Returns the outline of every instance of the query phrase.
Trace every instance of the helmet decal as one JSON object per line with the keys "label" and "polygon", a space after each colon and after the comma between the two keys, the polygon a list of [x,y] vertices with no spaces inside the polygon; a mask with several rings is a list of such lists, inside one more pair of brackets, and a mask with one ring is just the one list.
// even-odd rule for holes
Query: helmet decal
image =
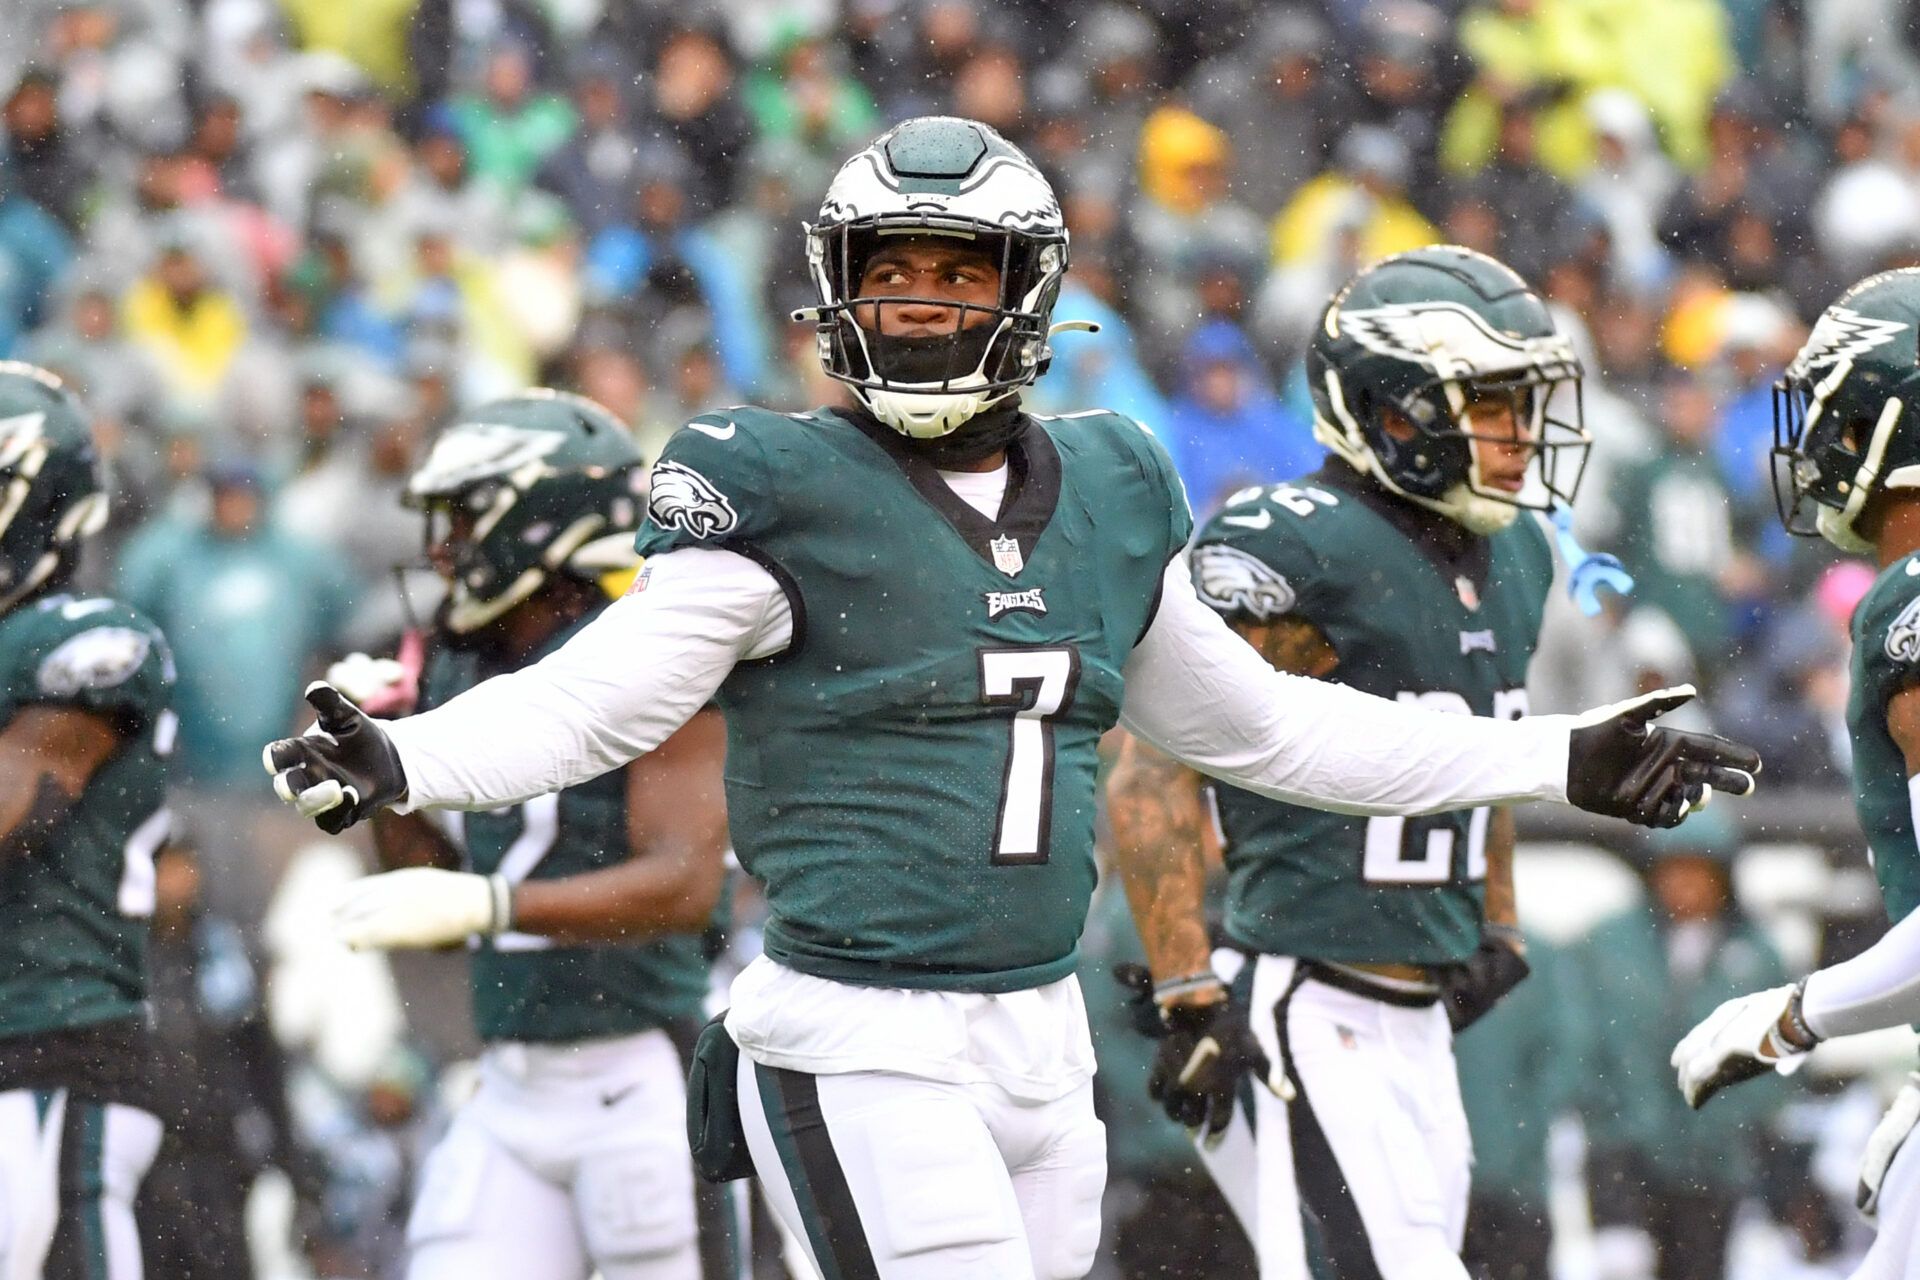
{"label": "helmet decal", "polygon": [[1541,364],[1576,360],[1571,341],[1563,334],[1531,337],[1499,332],[1466,306],[1448,301],[1428,303],[1396,304],[1351,311],[1333,309],[1328,322],[1336,331],[1343,330],[1370,352],[1428,366],[1445,379],[1523,370]]}
{"label": "helmet decal", "polygon": [[1807,340],[1788,367],[1785,376],[1789,379],[1807,378],[1813,369],[1843,360],[1851,360],[1889,343],[1911,326],[1903,322],[1869,317],[1847,307],[1835,305],[1822,314]]}
{"label": "helmet decal", "polygon": [[508,475],[555,452],[567,441],[564,432],[482,421],[463,421],[454,429],[446,430],[435,442],[424,465],[408,480],[408,492],[415,497],[452,493],[485,478]]}

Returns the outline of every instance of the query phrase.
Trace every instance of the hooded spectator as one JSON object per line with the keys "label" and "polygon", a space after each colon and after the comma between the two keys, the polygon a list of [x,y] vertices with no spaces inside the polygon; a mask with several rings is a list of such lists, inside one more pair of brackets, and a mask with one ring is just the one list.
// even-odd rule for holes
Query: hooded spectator
{"label": "hooded spectator", "polygon": [[1200,328],[1187,343],[1181,364],[1188,371],[1184,390],[1170,402],[1166,434],[1196,513],[1210,512],[1239,487],[1296,478],[1314,469],[1324,457],[1307,424],[1286,408],[1275,394],[1249,340],[1237,327],[1225,320],[1212,320]]}

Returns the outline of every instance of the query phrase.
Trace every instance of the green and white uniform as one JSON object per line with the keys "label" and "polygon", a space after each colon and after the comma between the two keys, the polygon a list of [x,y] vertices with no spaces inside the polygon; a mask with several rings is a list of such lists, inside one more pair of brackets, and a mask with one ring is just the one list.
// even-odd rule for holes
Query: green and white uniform
{"label": "green and white uniform", "polygon": [[159,629],[136,611],[110,600],[54,595],[0,613],[0,730],[33,706],[72,707],[109,719],[122,738],[59,825],[0,868],[0,1224],[0,1275],[58,1274],[117,1280],[139,1276],[140,1262],[130,1207],[140,1180],[157,1150],[161,1126],[147,1110],[149,1047],[145,937],[154,899],[154,854],[166,837],[165,764],[176,731],[170,704],[173,662]]}
{"label": "green and white uniform", "polygon": [[[471,975],[475,1030],[490,1044],[480,1063],[481,1087],[429,1158],[409,1226],[410,1280],[604,1276],[611,1280],[717,1280],[734,1272],[728,1207],[718,1189],[694,1187],[683,1122],[685,1053],[702,1016],[709,972],[702,936],[687,933],[635,944],[567,946],[533,935],[509,932],[474,942]],[[521,881],[579,876],[629,859],[626,773],[618,771],[503,809],[444,815],[471,871]],[[422,683],[421,709],[429,709],[506,670],[476,649],[441,645],[432,650]],[[597,609],[557,631],[525,659],[530,664],[561,646],[601,611]]]}
{"label": "green and white uniform", "polygon": [[[1256,1232],[1264,1280],[1312,1275],[1299,1209],[1302,1200],[1320,1224],[1336,1275],[1373,1279],[1466,1276],[1460,1258],[1472,1154],[1446,1017],[1430,986],[1391,983],[1341,966],[1386,963],[1438,966],[1466,960],[1481,940],[1489,808],[1412,818],[1347,816],[1293,806],[1216,783],[1215,792],[1229,875],[1225,928],[1233,944],[1253,954],[1252,1027],[1273,1061],[1286,1063],[1297,1093],[1290,1103],[1253,1089],[1256,1148],[1252,1169],[1213,1165],[1217,1177],[1258,1188]],[[1386,697],[1463,715],[1517,718],[1526,714],[1525,678],[1553,574],[1551,547],[1539,523],[1525,517],[1482,537],[1392,494],[1337,459],[1310,476],[1235,493],[1197,536],[1191,559],[1197,593],[1232,622],[1305,621],[1327,639],[1338,661],[1329,678]]]}
{"label": "green and white uniform", "polygon": [[[1420,531],[1438,526],[1434,518],[1382,493],[1336,461],[1298,482],[1240,491],[1200,532],[1192,556],[1197,592],[1231,620],[1302,619],[1326,637],[1339,661],[1330,679],[1385,697],[1461,714],[1517,719],[1527,711],[1525,681],[1553,574],[1552,553],[1542,528],[1528,518],[1484,539],[1458,533],[1455,556]],[[1250,951],[1339,962],[1442,964],[1466,959],[1480,941],[1488,808],[1413,818],[1360,818],[1284,804],[1222,784],[1216,792],[1230,875],[1226,927],[1231,940]]]}
{"label": "green and white uniform", "polygon": [[1847,717],[1853,752],[1854,793],[1857,813],[1890,917],[1898,922],[1920,905],[1920,852],[1916,848],[1914,812],[1904,755],[1887,730],[1886,709],[1892,697],[1920,679],[1920,555],[1907,556],[1882,571],[1855,609],[1852,625],[1851,690]]}
{"label": "green and white uniform", "polygon": [[[1001,992],[1039,987],[1070,975],[1093,883],[1093,785],[1097,741],[1119,716],[1123,665],[1151,621],[1163,570],[1190,532],[1184,501],[1164,453],[1138,425],[1108,413],[1030,420],[1017,449],[1019,471],[997,522],[968,506],[901,439],[870,421],[827,411],[794,417],[746,407],[697,421],[671,441],[654,473],[654,513],[638,543],[644,556],[713,543],[711,518],[729,521],[722,543],[764,564],[785,587],[794,616],[792,645],[773,662],[737,665],[718,692],[728,725],[728,806],[741,865],[768,884],[767,955],[792,970],[840,982],[914,989]],[[688,513],[678,526],[660,523],[663,490],[669,488]]]}
{"label": "green and white uniform", "polygon": [[[484,1040],[551,1043],[627,1034],[700,1021],[709,968],[699,935],[679,935],[631,945],[555,946],[546,938],[511,932],[477,942],[471,969],[475,1029]],[[483,875],[502,874],[511,882],[564,878],[619,864],[629,858],[626,776],[617,770],[574,787],[501,810],[448,814],[446,820],[465,856],[466,869]],[[498,673],[475,650],[442,646],[435,650],[423,678],[421,707],[428,710]],[[600,611],[596,610],[558,631],[526,659],[533,663],[558,648]]]}

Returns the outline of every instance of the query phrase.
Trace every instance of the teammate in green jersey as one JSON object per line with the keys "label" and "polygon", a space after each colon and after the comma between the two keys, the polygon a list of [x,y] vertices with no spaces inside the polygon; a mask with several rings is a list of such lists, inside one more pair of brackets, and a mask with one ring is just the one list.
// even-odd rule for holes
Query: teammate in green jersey
{"label": "teammate in green jersey", "polygon": [[[722,1197],[704,1188],[700,1219],[684,1122],[686,1058],[702,1016],[709,975],[702,937],[721,892],[726,841],[720,717],[707,711],[629,767],[508,808],[429,818],[383,813],[372,826],[383,862],[401,869],[358,882],[337,911],[338,932],[353,946],[436,946],[473,939],[473,1015],[485,1043],[480,1087],[428,1161],[409,1227],[411,1280],[644,1280],[713,1280],[733,1273]],[[424,649],[425,671],[414,697],[407,663],[354,656],[329,674],[389,713],[428,709],[557,649],[609,604],[601,577],[632,566],[643,476],[639,451],[623,426],[600,406],[563,392],[531,391],[473,409],[443,431],[409,484],[406,498],[429,515],[429,557],[450,588]]]}
{"label": "teammate in green jersey", "polygon": [[[1903,269],[1870,276],[1846,292],[1823,314],[1775,389],[1776,487],[1782,520],[1793,533],[1817,534],[1844,551],[1876,557],[1880,575],[1854,611],[1849,720],[1856,809],[1894,928],[1867,953],[1788,985],[1727,1002],[1689,1033],[1671,1055],[1683,1095],[1697,1108],[1722,1087],[1774,1070],[1793,1072],[1820,1038],[1920,1021],[1920,690],[1920,269]],[[1859,1180],[1858,1205],[1880,1228],[1856,1277],[1913,1276],[1920,1255],[1920,1146],[1907,1141],[1920,1115],[1920,1073],[1914,1073],[1869,1141]]]}
{"label": "teammate in green jersey", "polygon": [[[1527,713],[1525,681],[1554,568],[1547,533],[1524,507],[1571,499],[1588,448],[1578,404],[1579,362],[1538,296],[1506,266],[1471,250],[1437,246],[1392,256],[1359,272],[1330,302],[1308,353],[1318,437],[1333,453],[1316,473],[1236,493],[1198,536],[1190,558],[1197,592],[1275,668],[1462,715],[1517,718]],[[1319,1219],[1339,1277],[1459,1277],[1471,1154],[1450,1039],[1527,974],[1512,896],[1512,813],[1486,806],[1417,818],[1351,816],[1298,807],[1222,784],[1214,792],[1229,878],[1225,928],[1230,945],[1254,957],[1250,1019],[1265,1058],[1285,1071],[1284,1100],[1255,1089],[1256,1165],[1216,1174],[1254,1182],[1263,1277],[1308,1275],[1298,1204]],[[1199,957],[1206,779],[1129,737],[1108,780],[1114,832],[1145,939],[1165,996],[1220,991]],[[1153,1083],[1171,1115],[1189,1125],[1224,1126],[1228,1115],[1173,1079],[1187,1046],[1169,1035]]]}
{"label": "teammate in green jersey", "polygon": [[106,510],[89,414],[56,376],[31,365],[0,361],[0,1276],[138,1280],[142,1267],[132,1204],[159,1145],[161,1124],[149,1111],[150,1061],[145,940],[154,900],[154,854],[166,837],[165,766],[178,725],[169,706],[175,671],[165,640],[153,623],[122,603],[61,593],[85,537],[104,526]]}
{"label": "teammate in green jersey", "polygon": [[652,476],[641,583],[550,656],[422,715],[391,723],[365,716],[328,686],[311,690],[321,733],[269,744],[266,761],[282,799],[336,831],[387,807],[481,809],[578,783],[647,751],[713,698],[727,717],[727,804],[740,861],[767,885],[767,952],[734,980],[724,1032],[740,1061],[702,1060],[702,1082],[735,1084],[738,1118],[718,1089],[703,1089],[702,1149],[737,1135],[749,1158],[715,1163],[716,1172],[756,1171],[771,1202],[827,1277],[1065,1279],[1085,1274],[1097,1243],[1105,1142],[1092,1105],[1090,1040],[1073,964],[1092,885],[1095,742],[1118,718],[1167,751],[1273,797],[1405,815],[1524,798],[1562,798],[1650,822],[1678,822],[1711,784],[1747,789],[1755,760],[1732,745],[1646,727],[1670,697],[1570,719],[1517,722],[1450,716],[1272,672],[1201,603],[1176,559],[1191,529],[1186,502],[1165,452],[1139,424],[1103,411],[1048,419],[1022,413],[1017,394],[1047,367],[1051,309],[1067,265],[1066,233],[1052,189],[1027,157],[983,124],[935,117],[903,122],[842,166],[807,237],[823,367],[851,388],[859,407],[791,416],[745,407],[697,418],[670,441]]}

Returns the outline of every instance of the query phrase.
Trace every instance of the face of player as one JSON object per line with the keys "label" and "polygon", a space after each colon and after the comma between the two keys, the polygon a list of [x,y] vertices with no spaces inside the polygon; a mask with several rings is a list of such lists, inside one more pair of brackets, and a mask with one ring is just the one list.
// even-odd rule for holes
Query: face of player
{"label": "face of player", "polygon": [[[867,262],[860,279],[855,317],[862,328],[890,337],[935,337],[988,324],[994,317],[990,309],[999,305],[1001,280],[998,256],[967,242],[945,237],[909,237],[886,241]],[[971,304],[980,310],[945,304]],[[886,302],[887,297],[913,301]]]}
{"label": "face of player", "polygon": [[[1481,489],[1518,494],[1523,488],[1538,445],[1528,390],[1496,390],[1473,395],[1466,401],[1461,428],[1468,435]],[[1395,410],[1388,410],[1383,418],[1385,431],[1396,440],[1409,441],[1418,433],[1412,422]]]}

